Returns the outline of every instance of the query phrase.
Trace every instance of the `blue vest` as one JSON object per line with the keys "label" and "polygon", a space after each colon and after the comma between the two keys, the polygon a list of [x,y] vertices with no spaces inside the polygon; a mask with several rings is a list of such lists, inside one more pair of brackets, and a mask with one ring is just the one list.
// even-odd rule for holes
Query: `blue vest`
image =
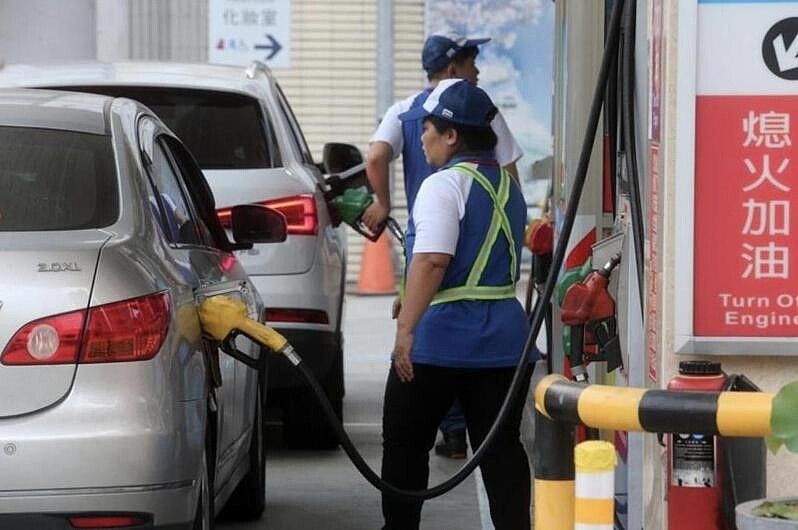
{"label": "blue vest", "polygon": [[[434,304],[429,307],[418,323],[414,333],[413,362],[440,366],[466,368],[509,367],[517,364],[527,336],[529,327],[526,315],[519,301],[513,296],[496,300],[459,300]],[[466,203],[465,214],[460,223],[460,232],[455,252],[445,273],[439,292],[465,285],[489,232],[495,202],[481,184],[474,179]],[[512,235],[512,242],[500,231],[488,255],[484,270],[479,280],[479,286],[500,286],[515,285],[519,276],[521,251],[526,219],[526,204],[517,183],[511,177],[509,198],[504,208]],[[495,191],[499,188],[500,170],[493,156],[474,161],[477,171],[487,178]],[[406,239],[407,245],[406,256],[407,264],[412,260],[415,232],[414,222],[411,214]],[[510,244],[514,246],[517,258],[512,268]],[[455,158],[447,167],[463,162],[463,158]],[[538,353],[534,351],[529,361],[536,361]]]}
{"label": "blue vest", "polygon": [[[412,211],[416,195],[420,186],[424,179],[436,171],[434,167],[427,163],[423,152],[421,138],[423,131],[423,119],[419,119],[402,122],[403,146],[402,152],[405,189],[408,211]],[[422,106],[433,89],[428,88],[417,94],[410,107],[412,109]]]}

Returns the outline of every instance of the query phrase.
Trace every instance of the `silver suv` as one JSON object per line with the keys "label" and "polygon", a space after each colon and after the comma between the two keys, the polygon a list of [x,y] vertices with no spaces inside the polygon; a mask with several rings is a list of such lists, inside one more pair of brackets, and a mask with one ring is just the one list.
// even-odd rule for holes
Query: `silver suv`
{"label": "silver suv", "polygon": [[[198,64],[155,63],[86,63],[41,67],[13,64],[0,71],[0,85],[54,88],[128,97],[147,105],[181,139],[197,159],[216,198],[222,222],[227,225],[230,205],[257,202],[285,213],[288,225],[288,240],[278,245],[261,245],[236,253],[267,305],[263,319],[286,336],[313,371],[341,420],[344,391],[342,314],[345,282],[345,231],[337,226],[323,195],[324,181],[320,166],[315,164],[293,112],[274,77],[264,65],[255,62],[248,69]],[[283,435],[288,446],[328,449],[337,445],[337,439],[313,396],[283,357],[270,365],[269,381],[270,403],[282,403]]]}

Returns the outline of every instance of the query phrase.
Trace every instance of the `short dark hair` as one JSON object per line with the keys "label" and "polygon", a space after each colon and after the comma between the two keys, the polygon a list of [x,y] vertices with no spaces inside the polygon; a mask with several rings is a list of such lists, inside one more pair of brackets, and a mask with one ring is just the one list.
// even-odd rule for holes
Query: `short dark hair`
{"label": "short dark hair", "polygon": [[457,131],[460,142],[458,152],[482,152],[494,150],[498,140],[496,134],[490,126],[483,127],[469,126],[454,123],[434,115],[425,117],[425,121],[429,121],[440,135],[449,130],[453,129]]}
{"label": "short dark hair", "polygon": [[429,72],[427,75],[428,80],[436,79],[449,64],[455,63],[460,64],[471,58],[475,58],[479,55],[479,50],[477,46],[473,46],[469,47],[463,48],[456,52],[449,63],[442,69],[436,72]]}

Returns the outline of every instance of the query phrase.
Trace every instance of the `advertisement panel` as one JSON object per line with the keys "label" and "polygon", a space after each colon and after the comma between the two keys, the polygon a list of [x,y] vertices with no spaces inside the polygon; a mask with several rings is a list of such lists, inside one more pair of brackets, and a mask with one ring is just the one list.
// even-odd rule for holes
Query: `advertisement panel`
{"label": "advertisement panel", "polygon": [[492,41],[480,47],[477,65],[480,71],[479,84],[491,97],[504,116],[512,132],[524,151],[524,156],[517,162],[524,194],[530,207],[530,218],[540,215],[537,208],[545,198],[552,173],[552,95],[554,16],[554,3],[548,0],[426,0],[426,34],[455,32],[461,35],[490,37]]}

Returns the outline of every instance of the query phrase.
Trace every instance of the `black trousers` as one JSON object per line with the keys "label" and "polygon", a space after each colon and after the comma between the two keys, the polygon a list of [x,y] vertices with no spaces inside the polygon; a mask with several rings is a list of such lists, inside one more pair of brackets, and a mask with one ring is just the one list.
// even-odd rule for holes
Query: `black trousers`
{"label": "black trousers", "polygon": [[[414,379],[408,383],[401,383],[392,365],[389,373],[384,397],[382,477],[391,484],[404,489],[417,490],[428,488],[429,454],[435,442],[438,425],[457,396],[461,403],[471,444],[475,450],[481,444],[498,414],[513,377],[514,368],[495,368],[463,369],[414,364]],[[520,440],[519,425],[532,370],[531,364],[525,374],[520,395],[511,408],[509,416],[480,465],[490,507],[491,517],[496,530],[528,530],[530,526],[530,472],[527,457]],[[382,506],[385,523],[384,530],[415,530],[419,528],[422,502],[401,500],[382,494]]]}

